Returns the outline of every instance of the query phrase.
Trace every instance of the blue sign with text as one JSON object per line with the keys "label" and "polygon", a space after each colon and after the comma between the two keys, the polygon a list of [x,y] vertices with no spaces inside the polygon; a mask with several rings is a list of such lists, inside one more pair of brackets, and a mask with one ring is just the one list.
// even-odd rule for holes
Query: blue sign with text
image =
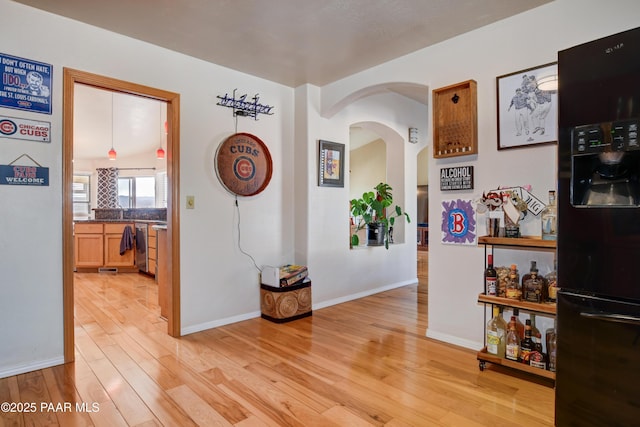
{"label": "blue sign with text", "polygon": [[0,86],[0,107],[17,109],[49,114],[52,114],[51,101],[52,65],[0,53],[0,72],[2,76],[2,82]]}
{"label": "blue sign with text", "polygon": [[41,186],[49,186],[49,168],[45,167],[26,166],[8,165],[0,165],[0,185],[18,185]]}

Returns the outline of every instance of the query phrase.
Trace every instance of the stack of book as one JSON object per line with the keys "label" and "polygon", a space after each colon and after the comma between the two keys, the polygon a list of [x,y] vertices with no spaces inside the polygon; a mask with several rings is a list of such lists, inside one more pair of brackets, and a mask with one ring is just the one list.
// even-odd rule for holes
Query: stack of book
{"label": "stack of book", "polygon": [[309,280],[307,266],[288,264],[280,267],[264,267],[262,271],[261,278],[262,284],[263,284],[275,287],[285,287],[297,285]]}

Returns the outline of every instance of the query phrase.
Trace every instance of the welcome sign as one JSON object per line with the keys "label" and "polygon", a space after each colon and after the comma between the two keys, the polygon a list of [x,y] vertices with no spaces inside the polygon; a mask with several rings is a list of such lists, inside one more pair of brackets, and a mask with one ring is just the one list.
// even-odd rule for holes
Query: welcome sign
{"label": "welcome sign", "polygon": [[49,168],[43,167],[8,165],[0,165],[0,184],[5,185],[19,185],[42,186],[49,186]]}

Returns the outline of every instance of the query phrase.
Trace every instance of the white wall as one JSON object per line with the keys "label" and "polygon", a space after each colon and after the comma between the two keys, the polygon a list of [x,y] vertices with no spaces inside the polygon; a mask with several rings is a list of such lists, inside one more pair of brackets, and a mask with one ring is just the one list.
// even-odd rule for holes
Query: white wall
{"label": "white wall", "polygon": [[[53,115],[44,115],[0,108],[0,114],[52,122],[52,142],[48,144],[0,138],[0,164],[7,164],[25,152],[50,170],[50,186],[43,187],[0,186],[0,262],[2,266],[2,295],[0,305],[0,377],[62,362],[63,351],[62,288],[62,85],[63,67],[68,67],[179,93],[181,97],[181,176],[180,187],[182,319],[183,332],[202,329],[239,318],[259,315],[258,273],[251,261],[238,250],[236,228],[237,214],[232,196],[225,191],[216,178],[213,158],[218,144],[236,131],[231,109],[218,106],[216,96],[231,92],[236,88],[243,94],[260,94],[262,102],[274,106],[274,116],[261,116],[259,121],[239,118],[237,131],[253,133],[265,142],[272,155],[274,168],[271,183],[262,194],[239,200],[242,223],[242,248],[253,256],[259,264],[278,265],[293,259],[293,220],[291,179],[293,138],[293,89],[189,57],[5,0],[0,0],[2,53],[53,64]],[[195,195],[196,210],[185,210],[183,200],[186,195]]]}
{"label": "white wall", "polygon": [[[409,213],[415,212],[416,156],[431,140],[431,119],[422,105],[395,95],[365,98],[325,118],[321,113],[339,102],[345,95],[385,82],[409,82],[437,88],[474,78],[478,83],[479,155],[429,162],[429,180],[437,184],[440,167],[467,163],[475,166],[476,190],[454,196],[474,198],[483,190],[502,184],[532,184],[535,193],[543,195],[555,185],[555,148],[551,146],[496,152],[495,76],[556,60],[556,50],[636,26],[640,20],[640,3],[635,0],[560,0],[320,88],[308,85],[292,89],[8,1],[0,0],[2,53],[54,64],[53,109],[52,116],[0,109],[2,115],[52,121],[51,145],[0,138],[0,164],[7,164],[25,152],[50,169],[50,186],[41,188],[0,186],[0,261],[2,268],[2,297],[0,303],[0,377],[62,362],[62,199],[62,66],[181,93],[181,196],[195,195],[196,209],[187,211],[180,200],[181,245],[182,326],[185,333],[259,315],[258,272],[237,247],[235,200],[219,185],[212,165],[216,146],[236,129],[230,110],[216,105],[216,97],[237,88],[243,93],[260,94],[262,101],[275,107],[273,116],[240,120],[238,130],[258,135],[270,148],[274,166],[272,182],[262,194],[240,200],[243,249],[252,254],[259,264],[276,265],[291,261],[308,264],[312,276],[314,309],[416,281],[416,249],[412,237],[386,251],[382,248],[348,250],[348,180],[342,189],[317,186],[317,139],[347,143],[350,123],[378,120],[400,137],[391,150],[397,168],[387,177],[394,188],[405,188],[395,195]],[[477,348],[482,340],[482,310],[475,300],[482,287],[482,249],[441,245],[433,231],[430,246],[429,336]],[[438,225],[441,201],[453,195],[439,192],[433,183],[430,198],[430,223]],[[420,144],[402,143],[409,127],[419,127]],[[404,229],[407,236],[415,236],[415,221]]]}
{"label": "white wall", "polygon": [[[640,22],[640,3],[635,0],[617,0],[606,2],[595,0],[557,0],[551,3],[376,67],[324,87],[322,109],[328,111],[345,96],[367,87],[387,82],[404,81],[424,84],[434,89],[473,79],[478,83],[478,126],[479,154],[471,156],[435,160],[429,157],[430,203],[429,207],[431,228],[429,250],[429,317],[428,336],[476,349],[482,345],[483,327],[482,305],[477,304],[477,295],[482,292],[483,248],[440,244],[437,224],[441,223],[441,201],[457,198],[475,199],[484,191],[500,185],[515,185],[532,184],[534,194],[546,200],[547,191],[556,187],[556,146],[546,146],[498,151],[496,147],[496,77],[557,60],[557,51],[584,42],[638,26]],[[439,169],[450,165],[473,165],[475,170],[475,187],[474,191],[439,192]],[[523,234],[539,234],[539,218],[533,217],[524,222]],[[526,252],[518,261],[519,268],[528,268],[528,260],[539,255]],[[432,145],[432,120],[430,116],[428,132],[419,132]],[[413,167],[407,163],[407,173]],[[513,256],[510,252],[504,258]]]}

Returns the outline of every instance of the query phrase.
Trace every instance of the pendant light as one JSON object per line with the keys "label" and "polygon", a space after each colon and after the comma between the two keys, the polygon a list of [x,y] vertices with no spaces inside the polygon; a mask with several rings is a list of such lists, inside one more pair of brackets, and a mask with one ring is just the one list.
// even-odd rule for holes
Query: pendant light
{"label": "pendant light", "polygon": [[[159,124],[158,128],[160,129],[159,147],[156,152],[156,155],[157,159],[164,159],[165,157],[165,152],[163,148],[162,147],[162,105],[163,104],[159,103],[159,112],[160,110],[159,119]],[[166,123],[165,121],[165,125],[166,127]]]}
{"label": "pendant light", "polygon": [[111,148],[108,153],[108,156],[109,160],[116,160],[117,153],[116,152],[113,147],[114,131],[114,100],[113,91],[111,94],[112,101],[111,110],[112,114],[111,115]]}

